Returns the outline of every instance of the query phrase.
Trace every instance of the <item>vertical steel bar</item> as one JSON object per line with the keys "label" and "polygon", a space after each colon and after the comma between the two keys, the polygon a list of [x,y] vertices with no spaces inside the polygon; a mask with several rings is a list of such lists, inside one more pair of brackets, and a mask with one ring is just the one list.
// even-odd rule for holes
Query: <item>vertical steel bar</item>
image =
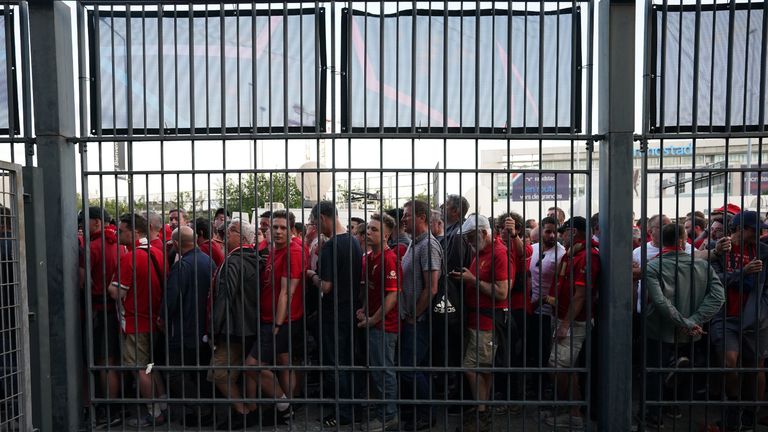
{"label": "vertical steel bar", "polygon": [[[604,220],[625,221],[630,219],[632,205],[628,200],[631,196],[633,131],[634,127],[634,81],[626,78],[634,75],[634,48],[635,6],[633,2],[615,0],[601,2],[599,7],[600,35],[598,42],[600,57],[606,61],[605,67],[600,69],[599,107],[599,131],[606,134],[606,139],[600,144],[600,207]],[[631,292],[625,288],[631,285],[631,276],[624,270],[631,267],[631,241],[623,224],[610,224],[605,231],[601,231],[601,298],[601,343],[599,347],[602,380],[598,394],[601,408],[599,416],[600,427],[609,430],[630,430],[631,397],[626,390],[631,382],[631,362],[629,356],[622,361],[616,361],[615,353],[631,353],[631,322],[627,318],[626,311],[631,309]]]}
{"label": "vertical steel bar", "polygon": [[74,230],[76,214],[74,201],[60,198],[75,196],[76,173],[74,148],[64,138],[75,135],[74,86],[66,86],[61,83],[75,83],[70,11],[69,6],[52,0],[29,3],[30,35],[36,35],[31,44],[32,80],[35,115],[35,126],[39,156],[38,163],[44,174],[46,213],[58,215],[49,226],[60,233],[62,239],[47,247],[46,254],[49,267],[48,284],[62,289],[49,292],[51,352],[56,354],[56,361],[51,361],[53,426],[57,430],[76,430],[79,426],[81,388],[77,372],[81,366],[79,305],[77,283],[77,268],[78,244]]}

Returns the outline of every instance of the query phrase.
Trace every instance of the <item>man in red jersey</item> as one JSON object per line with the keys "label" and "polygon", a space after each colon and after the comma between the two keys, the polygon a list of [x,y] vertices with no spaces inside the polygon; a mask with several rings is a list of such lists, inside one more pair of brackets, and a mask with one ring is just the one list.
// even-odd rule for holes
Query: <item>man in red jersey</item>
{"label": "man in red jersey", "polygon": [[[556,297],[548,296],[546,302],[556,308],[557,321],[552,350],[549,359],[550,366],[558,368],[575,367],[588,331],[588,323],[592,318],[597,291],[600,269],[598,250],[590,242],[586,227],[586,218],[574,216],[563,224],[557,231],[561,233],[566,253],[561,262],[553,289]],[[582,396],[577,373],[555,373],[558,396],[562,400],[582,400]],[[546,424],[560,428],[583,429],[585,420],[579,406],[574,405],[570,408],[570,412],[545,419]],[[587,313],[591,301],[591,315]]]}
{"label": "man in red jersey", "polygon": [[210,230],[211,224],[207,219],[203,218],[196,219],[194,228],[197,239],[197,244],[201,251],[210,257],[217,269],[224,262],[224,253],[219,243],[216,242],[211,239]]}
{"label": "man in red jersey", "polygon": [[499,237],[494,237],[490,222],[485,216],[475,214],[468,217],[461,228],[468,243],[477,251],[469,269],[452,270],[449,275],[454,278],[461,278],[464,282],[465,304],[467,310],[466,349],[464,359],[465,374],[473,394],[478,402],[478,418],[466,415],[463,427],[463,431],[488,431],[492,430],[490,410],[482,401],[490,400],[493,378],[492,372],[477,372],[471,369],[494,367],[497,346],[504,341],[495,331],[496,321],[508,319],[509,313],[508,299],[511,283],[514,279],[516,268],[511,263],[507,247]]}
{"label": "man in red jersey", "polygon": [[[373,381],[380,399],[391,400],[398,398],[397,376],[394,368],[399,329],[399,312],[397,306],[398,295],[400,290],[398,282],[401,271],[396,253],[388,247],[387,243],[396,226],[394,218],[386,214],[373,214],[367,226],[366,243],[370,250],[363,258],[363,273],[365,277],[360,281],[367,299],[366,306],[357,310],[356,315],[358,328],[369,328],[369,361],[371,366],[385,368],[372,371]],[[379,406],[378,416],[367,424],[365,428],[366,432],[382,432],[386,430],[398,430],[399,424],[396,404],[392,402]]]}
{"label": "man in red jersey", "polygon": [[[119,275],[109,288],[110,295],[116,300],[121,328],[125,336],[122,348],[122,359],[124,365],[138,368],[134,372],[137,379],[141,396],[148,399],[165,398],[164,382],[156,375],[150,375],[151,370],[145,370],[148,364],[153,363],[153,341],[163,293],[163,251],[151,246],[147,238],[148,228],[147,220],[139,214],[127,214],[120,217],[119,234],[120,243],[128,248],[128,252],[119,258]],[[147,405],[148,415],[131,419],[128,424],[135,427],[148,427],[165,423],[167,412],[165,403]]]}
{"label": "man in red jersey", "polygon": [[[116,275],[118,255],[124,253],[125,248],[119,245],[116,230],[107,223],[112,218],[104,209],[95,206],[88,209],[88,222],[84,229],[89,240],[89,247],[91,284],[85,295],[90,295],[91,299],[92,322],[93,330],[92,336],[95,365],[117,365],[120,353],[119,327],[115,312],[115,301],[107,295],[107,287]],[[114,399],[119,398],[120,388],[119,373],[115,370],[102,370],[99,375],[102,395]],[[96,426],[117,426],[122,420],[121,412],[114,409],[110,412],[98,412]],[[85,256],[81,254],[80,265],[81,283],[85,283]],[[85,224],[85,214],[81,210],[79,217],[80,223]]]}
{"label": "man in red jersey", "polygon": [[[308,258],[301,243],[291,240],[291,230],[295,223],[295,217],[291,212],[284,210],[277,210],[271,213],[271,238],[272,242],[265,269],[261,275],[260,294],[260,325],[259,340],[253,344],[246,362],[247,365],[262,365],[277,364],[282,366],[290,364],[291,341],[297,340],[291,334],[303,331],[303,289],[305,268]],[[275,374],[266,368],[260,371],[248,371],[249,378],[260,381],[262,394],[279,399],[292,398],[297,382],[295,371],[284,369],[279,372],[275,383]],[[288,402],[277,402],[277,423],[287,423],[291,418],[292,412]]]}

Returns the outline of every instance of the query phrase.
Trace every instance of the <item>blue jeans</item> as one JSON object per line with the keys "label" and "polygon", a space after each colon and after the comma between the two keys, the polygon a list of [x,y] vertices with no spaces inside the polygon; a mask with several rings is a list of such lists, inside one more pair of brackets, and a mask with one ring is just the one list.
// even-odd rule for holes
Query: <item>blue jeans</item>
{"label": "blue jeans", "polygon": [[[371,328],[369,335],[370,340],[369,351],[369,362],[371,366],[384,367],[384,370],[374,370],[372,373],[374,383],[379,396],[384,400],[392,400],[398,398],[398,386],[396,372],[394,371],[395,363],[395,356],[398,333],[387,333],[382,330],[375,328]],[[383,404],[378,410],[380,419],[385,422],[393,418],[397,415],[397,407],[395,403]]]}
{"label": "blue jeans", "polygon": [[[429,322],[426,320],[422,322],[417,322],[413,325],[406,322],[402,322],[401,329],[401,338],[400,361],[401,366],[406,367],[414,366],[427,368],[427,364],[430,344]],[[402,377],[403,386],[406,388],[405,397],[415,396],[417,400],[428,400],[430,397],[430,381],[426,373],[422,370],[414,372],[403,372]],[[425,405],[418,405],[416,412],[417,418],[429,419],[429,406]]]}
{"label": "blue jeans", "polygon": [[[338,366],[338,373],[331,371],[323,371],[323,382],[325,390],[324,396],[327,400],[331,393],[338,399],[352,399],[352,383],[350,367],[352,366],[352,349],[351,345],[353,325],[351,321],[340,320],[336,322],[331,321],[329,317],[324,316],[321,325],[322,336],[321,366]],[[339,403],[337,415],[340,421],[347,422],[352,420],[353,406],[347,403]],[[338,328],[339,337],[337,341],[335,333]],[[336,394],[336,380],[338,384],[338,391]],[[335,352],[338,348],[338,358]]]}

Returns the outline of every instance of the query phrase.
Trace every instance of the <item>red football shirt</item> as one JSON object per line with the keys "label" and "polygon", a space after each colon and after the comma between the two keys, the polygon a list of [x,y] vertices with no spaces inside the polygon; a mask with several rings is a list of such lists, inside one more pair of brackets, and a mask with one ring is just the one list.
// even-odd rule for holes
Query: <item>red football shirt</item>
{"label": "red football shirt", "polygon": [[[104,310],[104,295],[107,285],[114,280],[117,269],[118,254],[125,253],[125,247],[117,245],[117,236],[113,228],[108,227],[103,232],[103,239],[102,237],[102,231],[91,235],[90,246],[90,262],[92,309],[97,310]],[[107,308],[112,311],[114,307],[112,299],[107,296]],[[81,267],[85,267],[84,257],[81,254]]]}
{"label": "red football shirt", "polygon": [[219,244],[211,240],[207,240],[200,238],[198,241],[198,246],[202,252],[209,256],[214,262],[216,267],[220,267],[224,260],[224,254]]}
{"label": "red football shirt", "polygon": [[[303,247],[298,243],[291,241],[288,247],[271,250],[267,258],[267,263],[264,271],[261,275],[260,300],[260,316],[261,322],[272,323],[275,317],[274,310],[277,306],[282,287],[281,280],[284,276],[289,279],[299,279],[300,282],[293,296],[289,298],[290,304],[290,321],[295,321],[303,317],[303,290],[305,269],[308,264],[308,258]],[[290,276],[288,263],[290,258]]]}
{"label": "red football shirt", "polygon": [[[498,236],[492,243],[479,252],[470,265],[470,271],[481,281],[490,283],[507,280],[510,290],[514,279],[516,268],[509,255],[508,248]],[[500,309],[509,308],[508,298],[502,300],[494,299],[478,291],[474,284],[464,284],[465,299],[468,312],[467,325],[482,331],[489,331],[493,329],[493,318],[487,313],[480,313],[480,309]]]}
{"label": "red football shirt", "polygon": [[[572,248],[576,247],[580,248],[572,255],[568,251],[563,258],[559,272],[555,275],[556,279],[556,284],[553,288],[557,294],[557,317],[562,320],[567,318],[572,296],[572,290],[575,294],[576,289],[582,289],[586,290],[587,282],[587,249],[586,242],[581,242],[573,245]],[[591,260],[592,298],[593,306],[591,311],[594,316],[594,302],[597,293],[600,270],[600,262],[597,248],[591,247],[592,256]],[[586,301],[580,313],[573,320],[583,322],[587,320],[587,305]],[[573,282],[571,285],[571,277],[573,277]]]}
{"label": "red football shirt", "polygon": [[[729,317],[739,317],[749,298],[749,293],[744,291],[738,286],[734,287],[730,287],[726,289],[726,315]],[[742,253],[740,246],[733,245],[731,250],[725,255],[726,268],[726,272],[730,272],[741,269],[754,259],[755,255],[755,250],[747,251],[746,253]]]}
{"label": "red football shirt", "polygon": [[[362,261],[363,271],[367,278],[367,300],[368,314],[369,316],[375,313],[382,305],[383,300],[386,295],[391,292],[399,292],[398,277],[401,273],[401,268],[394,250],[388,248],[382,252],[375,253],[371,251],[364,256]],[[396,305],[385,316],[384,321],[377,324],[375,328],[382,329],[388,333],[399,333],[399,311]]]}
{"label": "red football shirt", "polygon": [[[127,334],[146,333],[152,332],[160,311],[160,306],[163,294],[163,285],[161,279],[163,256],[163,252],[157,248],[149,246],[145,243],[122,255],[119,260],[119,285],[128,288],[125,296],[118,304],[118,316],[123,332]],[[152,257],[156,263],[151,261]]]}

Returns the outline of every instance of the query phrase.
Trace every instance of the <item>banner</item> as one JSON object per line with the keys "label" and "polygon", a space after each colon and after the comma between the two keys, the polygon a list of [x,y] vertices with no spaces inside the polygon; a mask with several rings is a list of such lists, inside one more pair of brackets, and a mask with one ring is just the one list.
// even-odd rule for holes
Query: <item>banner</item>
{"label": "banner", "polygon": [[513,201],[530,201],[535,200],[554,201],[569,200],[571,196],[570,174],[566,173],[548,173],[536,174],[532,173],[520,174],[511,174],[511,188]]}
{"label": "banner", "polygon": [[[760,102],[760,75],[767,65],[761,65],[761,57],[766,46],[763,36],[763,2],[734,4],[733,19],[729,4],[703,5],[698,13],[695,5],[671,6],[654,5],[652,60],[651,125],[652,131],[692,131],[696,123],[696,131],[758,130],[760,109],[768,110],[768,98]],[[697,14],[700,16],[697,36]]]}
{"label": "banner", "polygon": [[[16,45],[14,40],[15,36],[13,25],[13,11],[9,11],[7,16],[0,8],[0,135],[11,135],[11,119],[13,119],[13,134],[19,134],[18,102],[16,93],[10,94],[16,88],[14,52],[14,48]],[[6,33],[10,34],[11,40],[8,40]],[[11,69],[9,72],[8,65],[9,60]]]}
{"label": "banner", "polygon": [[344,8],[342,15],[342,100],[349,103],[342,110],[342,131],[378,130],[409,131],[412,127],[422,131],[458,130],[477,127],[486,132],[524,131],[538,132],[540,126],[546,131],[578,131],[581,107],[579,74],[581,38],[579,8],[540,12],[500,10],[410,10],[382,16]]}
{"label": "banner", "polygon": [[92,86],[92,133],[126,133],[129,122],[134,134],[155,133],[162,127],[168,133],[188,133],[193,129],[204,132],[267,130],[275,131],[294,130],[310,131],[325,125],[323,86],[320,70],[324,65],[324,8],[317,9],[196,11],[131,12],[97,10],[90,12],[91,72],[95,79]]}

